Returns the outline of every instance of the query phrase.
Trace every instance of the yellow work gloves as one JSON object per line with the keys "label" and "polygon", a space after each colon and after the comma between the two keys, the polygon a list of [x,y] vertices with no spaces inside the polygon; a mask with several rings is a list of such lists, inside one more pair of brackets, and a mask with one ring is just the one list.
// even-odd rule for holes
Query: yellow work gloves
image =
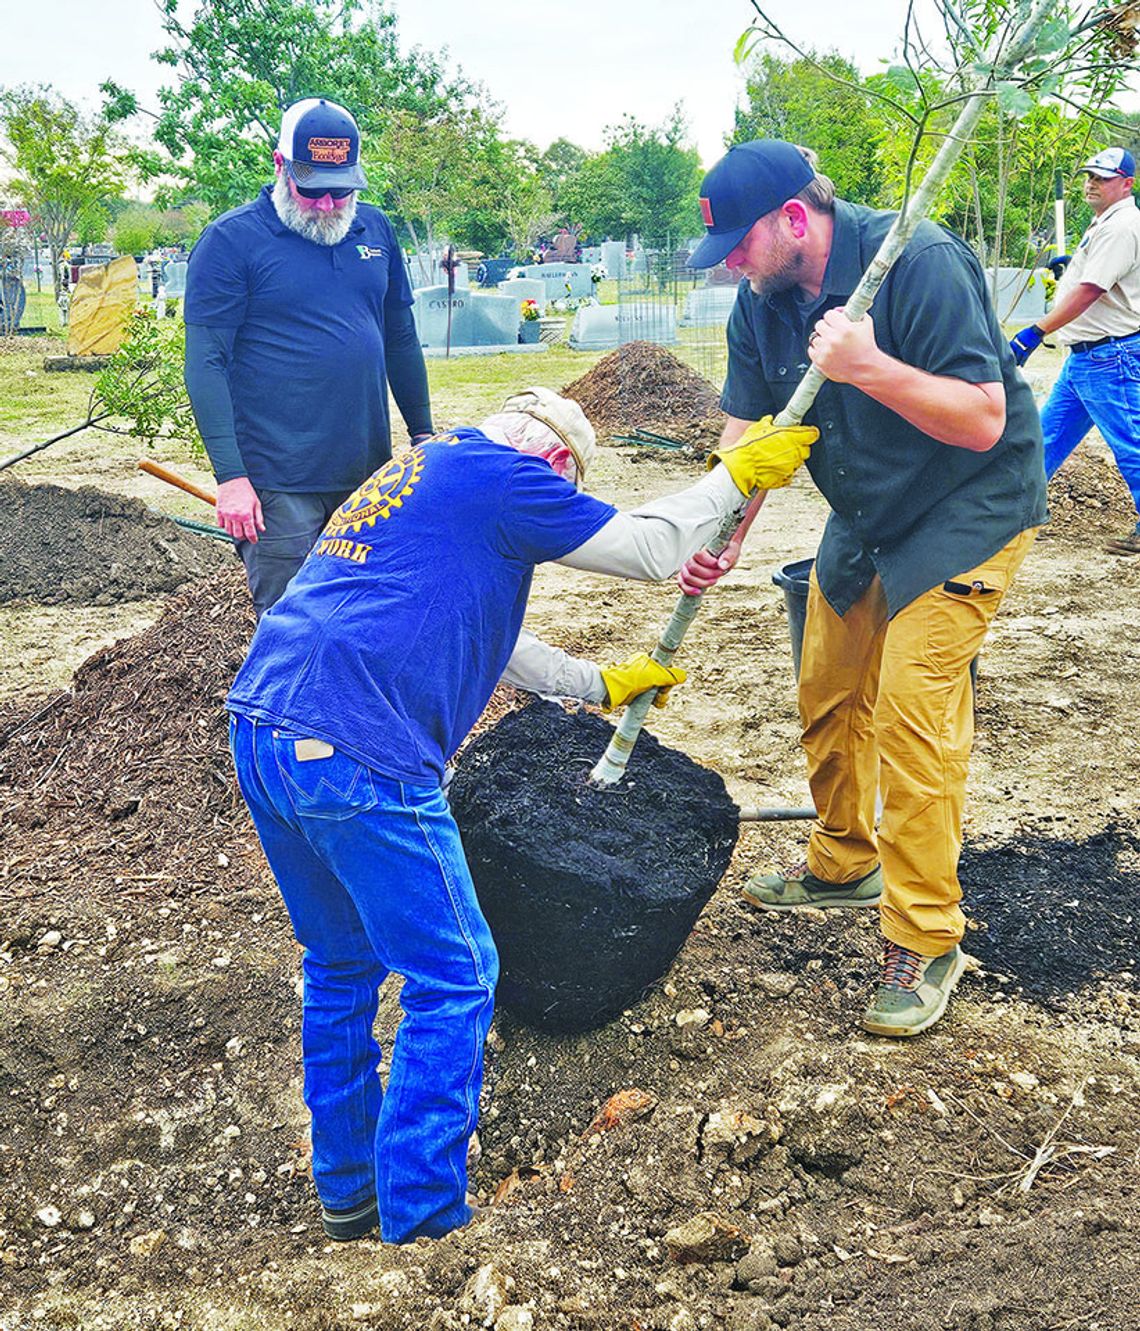
{"label": "yellow work gloves", "polygon": [[767,416],[749,426],[735,443],[718,449],[709,455],[709,469],[721,462],[726,467],[739,490],[747,496],[753,489],[768,490],[787,486],[796,471],[806,459],[819,434],[815,427],[800,425],[783,427],[774,425],[772,416]]}
{"label": "yellow work gloves", "polygon": [[640,653],[626,661],[600,670],[607,692],[607,699],[602,705],[607,712],[626,703],[648,689],[656,687],[660,690],[654,700],[654,705],[661,708],[665,705],[670,688],[686,681],[687,673],[682,669],[662,665],[654,660],[646,653]]}

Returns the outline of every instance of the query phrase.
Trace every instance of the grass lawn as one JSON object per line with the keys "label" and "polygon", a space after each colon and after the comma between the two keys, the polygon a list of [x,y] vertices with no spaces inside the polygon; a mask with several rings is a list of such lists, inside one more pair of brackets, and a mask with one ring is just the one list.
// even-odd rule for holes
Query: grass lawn
{"label": "grass lawn", "polygon": [[47,373],[43,369],[46,342],[39,338],[31,347],[18,337],[0,342],[0,438],[11,452],[19,445],[28,446],[75,425],[85,418],[94,376],[89,374]]}
{"label": "grass lawn", "polygon": [[35,291],[34,281],[26,282],[26,306],[22,322],[23,326],[45,326],[49,331],[58,331],[61,327],[58,309],[50,282],[45,282],[42,291]]}
{"label": "grass lawn", "polygon": [[[590,370],[603,353],[576,353],[561,345],[542,353],[427,360],[435,424],[442,429],[477,423],[500,406],[507,396],[533,384],[558,389]],[[18,338],[0,342],[0,451],[6,456],[74,426],[85,417],[94,374],[43,371],[44,341],[29,346]],[[140,443],[130,438],[92,432],[81,437],[84,449],[133,459],[140,452]],[[192,456],[189,446],[172,440],[155,450],[155,456],[175,460]],[[398,448],[405,436],[402,420],[392,402],[393,440]],[[38,460],[50,472],[51,451]],[[10,473],[19,476],[22,463]]]}
{"label": "grass lawn", "polygon": [[[589,370],[604,353],[574,352],[563,345],[550,347],[547,352],[536,354],[506,354],[483,357],[456,357],[450,360],[428,359],[427,365],[435,425],[440,429],[475,424],[500,406],[506,397],[531,385],[545,386],[557,391]],[[393,409],[394,435],[400,432],[399,414]]]}

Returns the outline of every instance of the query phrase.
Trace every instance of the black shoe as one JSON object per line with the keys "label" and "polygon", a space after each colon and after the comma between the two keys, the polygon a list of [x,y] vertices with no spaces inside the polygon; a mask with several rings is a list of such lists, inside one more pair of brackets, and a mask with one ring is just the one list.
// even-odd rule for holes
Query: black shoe
{"label": "black shoe", "polygon": [[325,1235],[336,1241],[352,1241],[366,1236],[379,1227],[378,1207],[375,1199],[371,1199],[354,1207],[341,1210],[322,1208],[322,1224]]}

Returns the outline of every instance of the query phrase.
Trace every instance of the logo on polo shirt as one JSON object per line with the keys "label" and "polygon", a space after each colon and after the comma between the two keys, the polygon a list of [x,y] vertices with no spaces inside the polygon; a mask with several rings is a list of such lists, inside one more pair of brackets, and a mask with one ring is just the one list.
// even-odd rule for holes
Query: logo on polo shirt
{"label": "logo on polo shirt", "polygon": [[358,244],[356,247],[359,257],[363,260],[370,260],[374,258],[381,258],[385,257],[386,251],[382,246],[370,246],[363,244]]}
{"label": "logo on polo shirt", "polygon": [[[387,519],[411,495],[423,472],[424,456],[422,447],[416,445],[404,458],[391,460],[364,482],[331,517],[314,553],[348,558],[360,563],[365,562],[370,547],[358,547],[358,543],[347,539],[349,533],[359,534],[363,528],[373,528],[378,519]],[[359,558],[352,547],[363,549],[364,553]]]}
{"label": "logo on polo shirt", "polygon": [[348,161],[351,149],[351,142],[349,138],[311,137],[308,141],[308,149],[311,163],[341,165]]}

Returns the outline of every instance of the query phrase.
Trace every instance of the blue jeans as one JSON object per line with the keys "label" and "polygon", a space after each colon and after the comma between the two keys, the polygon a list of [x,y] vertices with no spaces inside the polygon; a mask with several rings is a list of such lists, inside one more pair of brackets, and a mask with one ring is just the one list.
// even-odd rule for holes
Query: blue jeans
{"label": "blue jeans", "polygon": [[1057,380],[1041,414],[1046,475],[1050,479],[1095,423],[1109,446],[1140,515],[1140,335],[1080,353],[1067,355]]}
{"label": "blue jeans", "polygon": [[[322,1204],[331,1209],[348,1209],[377,1198],[383,1239],[392,1243],[442,1235],[470,1219],[466,1196],[466,1152],[476,1121],[498,964],[492,937],[480,910],[454,821],[440,788],[413,786],[393,780],[339,752],[304,762],[297,757],[298,734],[235,715],[230,722],[231,748],[241,788],[304,952],[303,1044],[305,1101],[312,1116],[313,1176]],[[380,985],[390,971],[404,976],[401,1004],[404,1014],[393,1047],[387,1089],[382,1090],[377,1070],[381,1052],[372,1035]]]}

